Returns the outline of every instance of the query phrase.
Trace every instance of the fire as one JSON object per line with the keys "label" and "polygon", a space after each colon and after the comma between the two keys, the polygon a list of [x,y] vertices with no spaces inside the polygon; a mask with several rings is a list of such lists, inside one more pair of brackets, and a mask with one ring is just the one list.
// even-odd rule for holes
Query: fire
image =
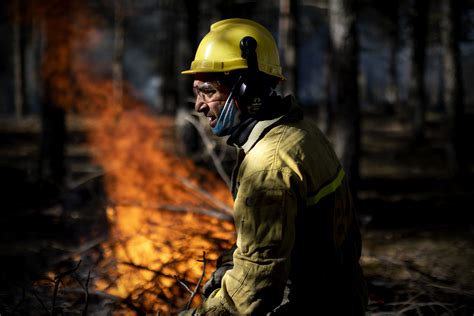
{"label": "fire", "polygon": [[[186,305],[187,295],[177,283],[175,275],[189,283],[196,283],[202,273],[202,264],[198,261],[206,251],[206,260],[213,262],[222,248],[229,247],[233,237],[233,226],[230,222],[189,212],[205,212],[230,203],[231,199],[226,186],[208,171],[197,168],[189,161],[175,156],[167,150],[166,131],[171,128],[169,120],[152,116],[143,107],[123,112],[117,117],[105,111],[103,115],[99,116],[90,137],[94,156],[106,172],[106,186],[111,204],[107,212],[112,226],[112,239],[104,246],[106,257],[102,269],[114,275],[112,282],[109,278],[97,280],[97,289],[124,298],[129,297],[131,301],[142,301],[141,305],[148,311],[170,312]],[[220,201],[216,196],[225,196],[228,200]],[[212,270],[206,269],[206,280]],[[170,308],[164,304],[172,304]]]}
{"label": "fire", "polygon": [[184,281],[193,289],[203,272],[203,251],[207,262],[206,280],[212,270],[212,265],[220,250],[229,247],[234,241],[233,225],[230,220],[208,215],[228,214],[232,201],[226,185],[209,171],[197,167],[190,161],[173,153],[173,120],[168,117],[159,117],[153,114],[134,96],[132,88],[124,82],[123,107],[114,103],[112,79],[90,73],[94,67],[87,57],[94,45],[101,42],[101,34],[98,30],[99,20],[82,6],[80,1],[71,1],[60,10],[45,0],[43,8],[36,8],[44,20],[47,42],[43,67],[43,75],[55,104],[85,116],[92,122],[88,135],[92,157],[104,170],[108,204],[107,215],[110,222],[110,239],[102,246],[103,254],[93,280],[96,291],[104,291],[119,298],[128,305],[145,312],[175,313],[186,304],[189,295],[178,283],[176,277]]}

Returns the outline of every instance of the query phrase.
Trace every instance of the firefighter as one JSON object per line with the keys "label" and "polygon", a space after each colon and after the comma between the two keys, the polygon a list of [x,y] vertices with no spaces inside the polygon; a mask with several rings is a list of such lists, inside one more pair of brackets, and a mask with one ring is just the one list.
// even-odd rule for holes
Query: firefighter
{"label": "firefighter", "polygon": [[282,97],[275,92],[276,85],[284,79],[279,59],[278,49],[271,33],[263,26],[251,20],[234,18],[215,22],[200,43],[190,68],[181,73],[194,75],[195,110],[207,117],[212,132],[220,137],[228,136],[227,143],[238,148],[237,163],[232,176],[232,191],[234,199],[234,219],[237,237],[236,245],[228,255],[223,257],[212,277],[204,286],[205,300],[195,309],[183,311],[181,315],[364,315],[367,302],[367,292],[359,262],[361,250],[361,239],[347,177],[330,144],[314,122],[307,118],[292,96]]}

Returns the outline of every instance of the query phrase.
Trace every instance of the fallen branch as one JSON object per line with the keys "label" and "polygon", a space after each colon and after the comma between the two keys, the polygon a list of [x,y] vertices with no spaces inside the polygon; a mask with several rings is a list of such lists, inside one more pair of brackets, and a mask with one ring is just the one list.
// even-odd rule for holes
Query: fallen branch
{"label": "fallen branch", "polygon": [[109,200],[109,205],[116,207],[138,207],[146,209],[160,210],[178,212],[189,212],[208,216],[227,221],[232,221],[233,217],[229,214],[216,211],[208,209],[198,208],[194,207],[177,205],[161,204],[154,205],[137,202],[133,201],[121,202]]}
{"label": "fallen branch", "polygon": [[441,285],[433,283],[426,283],[428,286],[433,287],[455,293],[460,295],[464,295],[472,297],[474,297],[474,292],[457,288]]}
{"label": "fallen branch", "polygon": [[427,307],[438,306],[444,309],[449,315],[453,315],[451,311],[451,310],[446,307],[448,305],[452,305],[452,304],[440,302],[430,302],[426,303],[414,303],[407,307],[397,312],[396,315],[406,315],[407,312],[413,310],[419,310],[420,307]]}
{"label": "fallen branch", "polygon": [[421,276],[421,281],[425,284],[431,287],[438,288],[443,290],[447,290],[454,293],[474,297],[474,292],[461,289],[445,285],[443,285],[447,282],[443,280],[423,271],[419,268],[411,261],[402,261],[387,257],[388,256],[381,256],[371,255],[369,256],[375,258],[379,261],[403,268],[409,272],[413,272]]}

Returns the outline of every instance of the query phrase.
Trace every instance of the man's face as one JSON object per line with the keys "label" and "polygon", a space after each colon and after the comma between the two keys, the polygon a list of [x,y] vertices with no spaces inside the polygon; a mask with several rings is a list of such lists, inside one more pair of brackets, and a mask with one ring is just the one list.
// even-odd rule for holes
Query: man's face
{"label": "man's face", "polygon": [[193,85],[193,89],[195,97],[195,111],[202,113],[208,118],[210,127],[212,128],[216,127],[217,120],[228,97],[230,92],[228,87],[220,83],[215,75],[209,74],[196,74]]}

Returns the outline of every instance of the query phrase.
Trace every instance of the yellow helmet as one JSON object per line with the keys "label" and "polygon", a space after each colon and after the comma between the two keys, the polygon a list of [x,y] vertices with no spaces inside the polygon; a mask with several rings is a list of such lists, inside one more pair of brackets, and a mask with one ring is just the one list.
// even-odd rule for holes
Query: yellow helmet
{"label": "yellow helmet", "polygon": [[210,32],[204,36],[199,45],[189,70],[182,71],[182,74],[190,74],[214,72],[228,72],[234,70],[248,68],[247,60],[241,56],[240,41],[247,36],[253,37],[257,43],[256,52],[259,70],[267,74],[284,80],[280,63],[278,49],[272,34],[264,27],[260,24],[247,19],[233,18],[220,21],[211,25]]}

